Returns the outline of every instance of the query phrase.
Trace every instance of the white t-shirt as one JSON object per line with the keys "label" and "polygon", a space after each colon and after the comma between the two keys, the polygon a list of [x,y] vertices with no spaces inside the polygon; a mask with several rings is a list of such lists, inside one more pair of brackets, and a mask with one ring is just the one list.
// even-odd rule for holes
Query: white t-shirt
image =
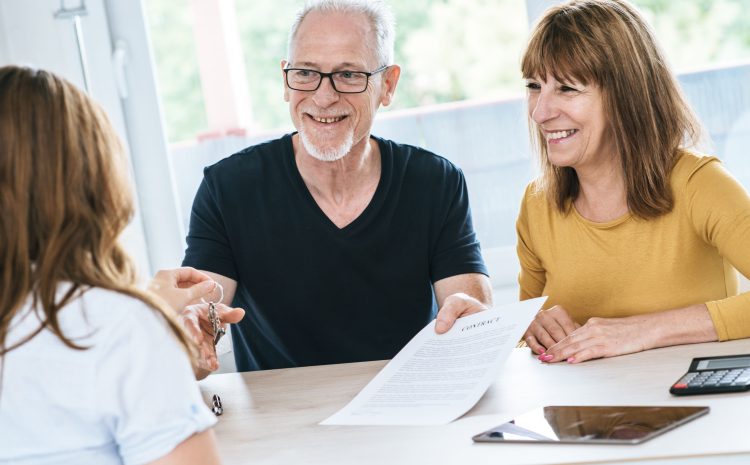
{"label": "white t-shirt", "polygon": [[[75,350],[68,347],[48,329],[0,359],[4,367],[0,396],[0,464],[73,464],[78,465],[143,464],[163,457],[188,437],[215,424],[216,420],[202,399],[188,359],[161,315],[137,299],[115,292],[91,288],[58,313],[62,332],[88,350]],[[24,310],[18,313],[12,322],[5,346],[9,346],[39,327],[39,316],[30,310],[30,298]]]}

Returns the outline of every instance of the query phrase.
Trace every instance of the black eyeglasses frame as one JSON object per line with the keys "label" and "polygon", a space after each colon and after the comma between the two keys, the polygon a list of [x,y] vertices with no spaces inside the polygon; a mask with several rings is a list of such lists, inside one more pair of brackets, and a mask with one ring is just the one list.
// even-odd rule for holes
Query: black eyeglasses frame
{"label": "black eyeglasses frame", "polygon": [[[317,91],[322,83],[324,78],[328,78],[331,83],[332,87],[336,92],[344,94],[356,94],[365,92],[369,85],[369,78],[388,69],[391,65],[384,65],[372,72],[344,70],[327,73],[316,70],[304,68],[287,68],[283,69],[285,76],[285,83],[289,89],[301,92],[312,92]],[[333,76],[342,73],[348,73],[358,73],[366,76],[366,80],[365,87],[360,91],[342,91],[336,88]],[[290,71],[308,71],[319,75],[318,85],[313,89],[298,89],[293,87],[289,84],[288,73]]]}

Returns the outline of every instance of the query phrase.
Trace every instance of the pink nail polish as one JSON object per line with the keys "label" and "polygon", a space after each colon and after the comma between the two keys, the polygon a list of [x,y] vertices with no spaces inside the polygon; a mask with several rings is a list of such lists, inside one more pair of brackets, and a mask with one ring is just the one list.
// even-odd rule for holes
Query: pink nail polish
{"label": "pink nail polish", "polygon": [[543,354],[540,358],[542,361],[547,362],[553,359],[554,357],[553,355],[549,354]]}
{"label": "pink nail polish", "polygon": [[575,363],[575,358],[573,357],[569,357],[566,361],[569,363]]}

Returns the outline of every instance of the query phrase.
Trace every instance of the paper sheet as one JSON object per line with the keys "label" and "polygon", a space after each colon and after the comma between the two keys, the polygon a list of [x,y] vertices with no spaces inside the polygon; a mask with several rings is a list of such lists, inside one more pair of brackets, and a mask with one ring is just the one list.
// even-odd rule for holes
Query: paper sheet
{"label": "paper sheet", "polygon": [[462,415],[474,406],[499,375],[505,361],[546,299],[542,297],[499,307],[460,318],[447,333],[439,335],[434,332],[435,320],[428,324],[388,363],[348,405],[319,424],[324,425],[436,425],[449,423]]}

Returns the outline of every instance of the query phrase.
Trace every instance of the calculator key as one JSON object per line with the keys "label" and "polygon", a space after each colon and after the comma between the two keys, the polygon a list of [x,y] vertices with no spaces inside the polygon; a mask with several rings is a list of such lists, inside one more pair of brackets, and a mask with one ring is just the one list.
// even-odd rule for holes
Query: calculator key
{"label": "calculator key", "polygon": [[674,384],[673,388],[676,389],[687,389],[688,387],[688,385],[684,383],[679,383],[679,382],[675,384]]}

